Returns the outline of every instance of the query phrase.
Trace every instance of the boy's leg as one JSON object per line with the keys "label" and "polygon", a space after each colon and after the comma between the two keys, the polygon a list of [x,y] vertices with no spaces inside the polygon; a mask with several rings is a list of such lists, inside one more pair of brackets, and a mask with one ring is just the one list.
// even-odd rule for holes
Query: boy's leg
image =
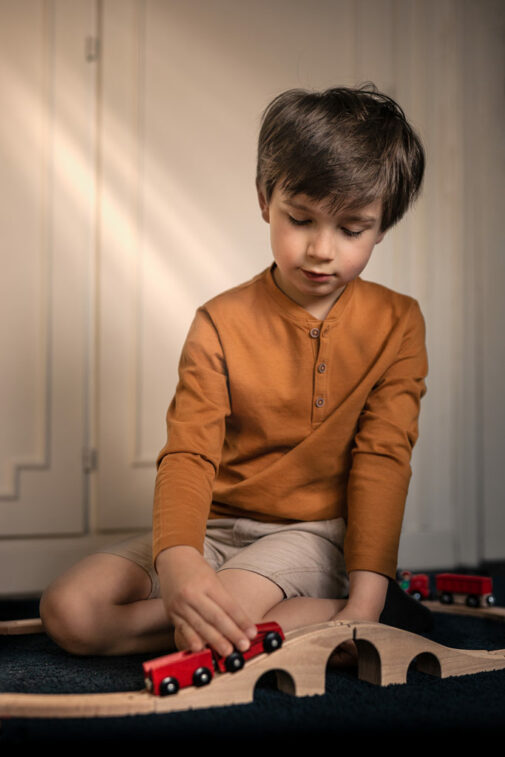
{"label": "boy's leg", "polygon": [[[94,554],[86,557],[53,582],[43,594],[40,606],[41,617],[47,632],[61,647],[74,654],[113,655],[162,651],[167,653],[176,648],[179,639],[170,625],[159,592],[159,583],[151,568],[150,535],[135,537],[112,547],[110,552]],[[272,581],[251,571],[237,570],[226,570],[218,574],[225,587],[259,623],[264,614],[283,599],[283,591]],[[210,551],[207,556],[211,565],[215,565],[215,558]]]}
{"label": "boy's leg", "polygon": [[236,601],[238,601],[255,622],[259,622],[269,610],[284,599],[284,594],[281,588],[267,577],[251,571],[239,569],[222,569],[217,574],[219,579],[225,588]]}
{"label": "boy's leg", "polygon": [[[265,601],[257,603],[258,614],[252,616],[257,622],[276,621],[286,632],[310,625],[333,620],[346,604],[347,575],[343,558],[342,547],[344,533],[340,519],[314,524],[301,524],[284,528],[273,525],[241,522],[239,528],[247,539],[249,530],[254,535],[257,530],[263,531],[259,539],[225,564],[217,574],[239,601],[242,596],[249,598],[263,593]],[[344,665],[354,664],[355,658],[347,647],[353,643],[344,642],[335,652],[331,664]],[[240,533],[235,533],[235,542],[239,541]]]}
{"label": "boy's leg", "polygon": [[[235,554],[228,557],[217,574],[238,601],[245,596],[249,602],[258,593],[258,600],[255,604],[256,614],[252,616],[257,622],[265,620],[276,620],[286,632],[303,626],[332,620],[345,604],[348,587],[342,548],[345,532],[345,526],[342,518],[314,523],[278,524],[263,523],[246,519],[239,519],[233,527],[233,544],[240,548]],[[219,523],[211,525],[219,536]],[[264,592],[265,602],[259,595]],[[250,608],[244,605],[246,611],[251,612]]]}
{"label": "boy's leg", "polygon": [[[158,578],[150,570],[150,534],[127,543],[126,549],[120,544],[115,554],[101,553],[87,557],[54,582],[44,593],[41,603],[41,616],[47,631],[62,647],[76,654],[124,654],[163,651],[168,652],[174,648],[174,633],[168,622],[161,598],[152,598],[152,590]],[[305,625],[330,620],[338,611],[345,600],[296,597],[285,600],[286,593],[274,580],[251,570],[225,567],[217,574],[227,589],[257,623],[263,620],[277,620],[286,631]],[[264,566],[264,555],[260,553],[258,565]],[[211,552],[206,555],[210,563],[215,564]],[[299,554],[297,549],[297,567],[299,567]]]}
{"label": "boy's leg", "polygon": [[[149,576],[138,564],[126,558],[110,554],[96,554],[85,558],[53,582],[43,594],[40,606],[41,617],[46,631],[61,647],[74,654],[118,655],[138,653],[171,652],[175,647],[173,629],[169,626],[161,598],[149,599],[151,584]],[[225,587],[259,623],[264,620],[276,620],[285,631],[330,619],[335,615],[343,601],[305,598],[300,597],[284,600],[283,590],[271,580],[251,571],[231,569],[218,572],[219,578]]]}
{"label": "boy's leg", "polygon": [[[237,598],[246,597],[253,600],[255,605],[255,614],[251,613],[257,623],[262,622],[274,621],[278,623],[285,633],[306,626],[333,620],[337,614],[345,606],[347,599],[331,599],[307,597],[294,597],[284,600],[284,593],[278,586],[268,579],[251,571],[236,569],[224,569],[217,574],[227,590]],[[334,652],[330,661],[331,666],[344,667],[354,666],[356,662],[356,656],[353,641],[342,643]],[[250,607],[244,606],[250,613]]]}
{"label": "boy's leg", "polygon": [[161,599],[148,599],[151,592],[151,581],[145,570],[130,559],[111,554],[99,553],[86,557],[53,582],[43,594],[40,605],[41,619],[48,634],[61,646],[71,653],[82,654],[115,655],[162,651],[169,652],[174,649],[173,632],[169,625]]}
{"label": "boy's leg", "polygon": [[285,599],[284,593],[280,587],[269,579],[257,573],[251,571],[236,569],[226,569],[219,571],[218,575],[221,581],[230,594],[243,603],[244,608],[258,622],[275,621],[279,623],[285,632],[309,625],[332,620],[335,616],[346,604],[346,599],[330,599],[306,597],[296,597]]}
{"label": "boy's leg", "polygon": [[[71,653],[110,655],[163,651],[168,653],[176,647],[179,640],[168,622],[166,612],[159,594],[159,582],[152,567],[151,534],[144,534],[113,545],[104,553],[93,554],[78,563],[51,584],[43,594],[40,606],[41,617],[47,632],[57,643]],[[241,604],[245,604],[259,621],[264,613],[283,598],[283,592],[272,581],[247,571],[237,571],[242,580],[231,583],[230,590]],[[208,562],[216,569],[218,561],[212,550],[207,553]]]}

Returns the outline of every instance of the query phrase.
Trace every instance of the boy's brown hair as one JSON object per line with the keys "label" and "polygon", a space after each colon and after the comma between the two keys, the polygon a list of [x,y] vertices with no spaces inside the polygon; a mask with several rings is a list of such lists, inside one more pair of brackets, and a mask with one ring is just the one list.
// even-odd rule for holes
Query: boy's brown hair
{"label": "boy's brown hair", "polygon": [[425,158],[423,146],[418,136],[408,122],[402,109],[392,98],[378,91],[372,83],[358,88],[333,88],[318,93],[294,88],[277,96],[264,111],[258,142],[257,183],[268,203],[277,184],[290,195],[305,194],[317,202],[326,200],[333,211],[363,207],[380,198],[383,208],[381,231],[385,231],[399,221],[419,192],[424,174]]}

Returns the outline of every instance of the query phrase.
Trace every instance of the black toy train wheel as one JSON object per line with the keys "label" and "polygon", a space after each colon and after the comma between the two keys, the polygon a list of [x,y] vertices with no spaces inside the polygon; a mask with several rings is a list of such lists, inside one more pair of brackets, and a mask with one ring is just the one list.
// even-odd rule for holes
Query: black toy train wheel
{"label": "black toy train wheel", "polygon": [[475,608],[479,606],[479,599],[477,596],[473,595],[469,595],[466,599],[466,605],[469,607]]}
{"label": "black toy train wheel", "polygon": [[200,667],[193,673],[193,684],[198,687],[204,686],[210,683],[212,679],[212,673],[208,668],[204,667]]}
{"label": "black toy train wheel", "polygon": [[448,592],[445,592],[440,595],[440,602],[444,604],[452,604],[453,602],[453,598],[452,594]]}
{"label": "black toy train wheel", "polygon": [[172,677],[166,677],[161,681],[160,686],[160,695],[163,696],[172,695],[178,692],[179,688],[179,684],[176,678]]}
{"label": "black toy train wheel", "polygon": [[237,671],[241,669],[244,665],[244,658],[240,652],[234,650],[225,660],[225,667],[227,671],[232,673]]}
{"label": "black toy train wheel", "polygon": [[282,638],[279,633],[275,631],[270,631],[265,637],[263,643],[263,647],[265,652],[270,653],[278,649],[282,646]]}

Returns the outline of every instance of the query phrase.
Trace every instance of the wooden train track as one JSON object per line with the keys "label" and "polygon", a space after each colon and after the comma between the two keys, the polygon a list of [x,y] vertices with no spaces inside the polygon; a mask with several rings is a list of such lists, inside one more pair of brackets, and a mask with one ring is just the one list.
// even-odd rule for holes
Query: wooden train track
{"label": "wooden train track", "polygon": [[[408,670],[412,663],[417,669],[443,678],[505,669],[505,649],[491,651],[455,649],[447,647],[415,634],[377,623],[334,621],[306,627],[287,633],[283,647],[270,655],[264,654],[250,661],[239,672],[217,675],[207,687],[183,689],[173,696],[161,697],[142,691],[95,694],[26,694],[0,693],[0,717],[58,718],[101,717],[163,713],[253,702],[255,684],[268,671],[275,671],[280,690],[298,696],[324,694],[327,662],[332,653],[342,642],[353,639],[358,649],[358,679],[382,686],[406,683]],[[434,611],[457,613],[505,621],[505,608],[480,609],[441,605],[437,602],[425,603]],[[37,618],[23,621],[5,621],[0,624],[0,634],[18,634],[43,632],[42,623]]]}

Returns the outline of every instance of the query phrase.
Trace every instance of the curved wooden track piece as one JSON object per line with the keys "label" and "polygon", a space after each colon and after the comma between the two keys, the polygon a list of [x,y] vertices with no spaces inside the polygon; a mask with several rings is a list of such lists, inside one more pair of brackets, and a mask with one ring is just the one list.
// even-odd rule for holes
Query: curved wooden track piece
{"label": "curved wooden track piece", "polygon": [[[355,640],[358,650],[358,678],[382,686],[407,682],[407,670],[413,661],[418,670],[442,677],[463,675],[492,670],[505,669],[505,649],[493,651],[452,649],[415,634],[377,623],[334,621],[310,626],[286,634],[283,647],[269,655],[263,654],[247,662],[243,669],[235,673],[218,674],[207,687],[183,689],[174,696],[160,697],[152,695],[146,691],[94,694],[0,694],[0,717],[36,717],[47,718],[106,717],[173,712],[178,711],[253,702],[255,685],[260,677],[269,671],[276,671],[279,689],[297,696],[324,694],[326,669],[329,657],[338,645],[349,639]],[[31,633],[42,630],[41,624],[25,621],[24,626],[16,625],[10,628],[29,630],[6,631],[6,625],[0,633]],[[499,608],[490,612],[474,610],[472,614],[505,621],[505,611],[499,612]]]}
{"label": "curved wooden track piece", "polygon": [[478,617],[489,620],[505,622],[505,607],[474,608],[461,604],[444,604],[438,601],[423,601],[423,605],[435,612],[441,612],[451,614],[466,615]]}
{"label": "curved wooden track piece", "polygon": [[5,621],[0,621],[0,635],[19,635],[39,633],[45,632],[40,618],[34,618],[32,619]]}

